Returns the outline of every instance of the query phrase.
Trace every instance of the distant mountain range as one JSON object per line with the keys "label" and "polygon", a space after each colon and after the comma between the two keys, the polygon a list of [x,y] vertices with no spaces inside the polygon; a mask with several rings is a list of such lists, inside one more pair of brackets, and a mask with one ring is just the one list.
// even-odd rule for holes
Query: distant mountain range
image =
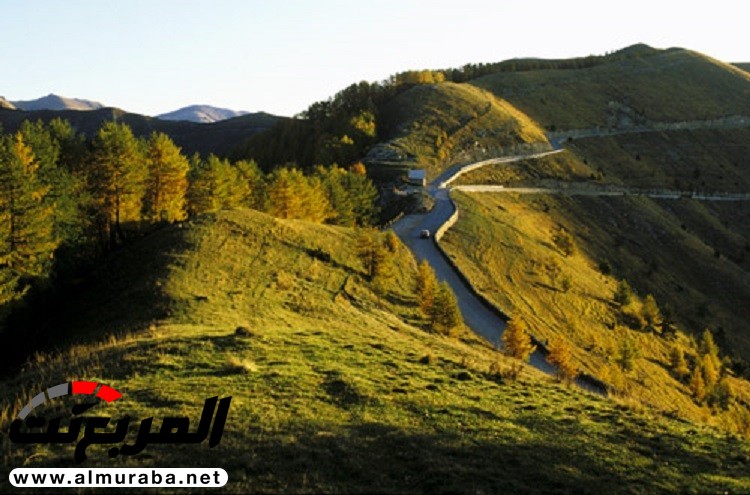
{"label": "distant mountain range", "polygon": [[158,115],[155,117],[162,120],[181,121],[187,121],[201,123],[213,123],[248,114],[248,112],[215,107],[207,105],[192,105],[167,113]]}
{"label": "distant mountain range", "polygon": [[35,120],[40,119],[45,122],[58,117],[69,121],[75,130],[89,137],[93,137],[105,121],[115,120],[129,125],[137,136],[147,136],[154,132],[162,132],[170,136],[185,153],[190,155],[196,152],[206,155],[212,153],[222,156],[230,155],[240,143],[255,134],[268,129],[284,118],[260,112],[211,123],[201,123],[182,121],[169,121],[127,112],[116,108],[103,108],[87,111],[61,110],[46,110],[28,111],[4,107],[0,99],[0,126],[4,132],[15,132],[21,125],[24,120]]}
{"label": "distant mountain range", "polygon": [[[0,96],[0,108],[30,111],[40,111],[45,110],[60,111],[67,110],[84,111],[99,110],[107,106],[99,102],[84,99],[70,98],[54,94],[50,94],[37,99],[22,101],[9,101]],[[213,123],[249,114],[249,112],[239,111],[207,105],[191,105],[177,110],[156,116],[159,120],[178,121],[185,121],[199,123]]]}
{"label": "distant mountain range", "polygon": [[12,101],[13,106],[18,109],[28,111],[51,110],[59,111],[62,110],[74,110],[83,111],[94,110],[104,108],[104,105],[98,102],[83,99],[69,98],[53,94],[48,95],[34,100],[18,101]]}

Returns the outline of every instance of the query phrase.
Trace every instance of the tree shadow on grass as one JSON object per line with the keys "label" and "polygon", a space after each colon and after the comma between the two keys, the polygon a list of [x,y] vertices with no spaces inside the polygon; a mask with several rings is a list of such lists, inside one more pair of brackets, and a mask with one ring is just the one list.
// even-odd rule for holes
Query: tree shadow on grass
{"label": "tree shadow on grass", "polygon": [[151,323],[168,315],[172,302],[161,286],[161,282],[168,276],[171,265],[175,264],[176,255],[191,247],[185,236],[186,231],[175,227],[168,227],[154,232],[115,251],[97,265],[85,279],[74,284],[62,285],[39,292],[10,314],[0,336],[3,342],[0,352],[0,374],[13,373],[33,353],[101,340],[109,335],[146,329]]}
{"label": "tree shadow on grass", "polygon": [[[165,448],[160,463],[185,466],[196,465],[222,467],[229,473],[230,483],[227,488],[233,492],[277,492],[404,493],[572,493],[659,493],[702,488],[690,484],[699,479],[722,475],[748,478],[740,466],[728,467],[723,458],[696,454],[674,441],[666,451],[650,450],[652,438],[632,437],[634,454],[653,462],[640,463],[627,456],[616,459],[590,448],[583,435],[566,434],[543,441],[513,441],[507,438],[492,440],[454,431],[431,434],[415,433],[381,423],[364,423],[338,427],[326,432],[308,424],[296,424],[271,436],[250,425],[250,437],[238,438],[228,431],[221,447],[213,451],[192,450],[200,453],[200,459],[187,455],[178,459]],[[666,473],[653,471],[655,465],[667,462],[679,467]]]}

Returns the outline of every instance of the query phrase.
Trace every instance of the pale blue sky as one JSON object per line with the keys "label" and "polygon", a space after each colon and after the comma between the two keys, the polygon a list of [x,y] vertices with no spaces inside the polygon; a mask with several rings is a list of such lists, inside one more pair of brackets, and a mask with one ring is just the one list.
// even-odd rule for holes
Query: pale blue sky
{"label": "pale blue sky", "polygon": [[310,103],[328,97],[353,82],[381,80],[400,70],[455,67],[471,62],[491,62],[526,56],[552,58],[600,54],[641,41],[662,48],[681,45],[726,61],[750,61],[746,13],[741,2],[720,0],[709,2],[667,2],[636,0],[615,3],[572,0],[552,1],[453,0],[443,1],[387,0],[383,1],[191,0],[64,0],[0,0],[0,95],[12,100],[30,99],[51,93],[94,100],[150,116],[195,103],[288,115],[304,110]]}

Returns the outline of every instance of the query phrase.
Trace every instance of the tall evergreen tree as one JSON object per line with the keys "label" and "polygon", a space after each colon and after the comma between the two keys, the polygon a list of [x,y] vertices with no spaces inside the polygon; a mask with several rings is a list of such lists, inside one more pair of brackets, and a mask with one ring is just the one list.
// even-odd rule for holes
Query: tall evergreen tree
{"label": "tall evergreen tree", "polygon": [[53,219],[54,207],[47,203],[46,198],[50,188],[42,183],[38,176],[39,166],[35,159],[31,148],[24,143],[21,132],[13,136],[3,136],[0,140],[0,305],[24,294],[33,279],[48,276],[53,254],[59,242],[54,236],[53,227]]}
{"label": "tall evergreen tree", "polygon": [[434,301],[430,313],[430,326],[432,330],[445,335],[450,335],[452,330],[461,324],[462,318],[455,295],[447,282],[442,282],[438,284],[435,292]]}
{"label": "tall evergreen tree", "polygon": [[336,216],[332,208],[318,177],[305,177],[301,171],[295,168],[281,168],[274,171],[270,178],[268,189],[268,202],[266,210],[272,215],[281,218],[296,218],[321,223]]}
{"label": "tall evergreen tree", "polygon": [[169,137],[162,133],[153,133],[148,141],[147,150],[147,162],[148,172],[146,178],[143,208],[145,217],[153,221],[162,220],[171,222],[183,220],[186,216],[186,196],[188,185],[187,175],[189,170],[189,164],[187,159]]}
{"label": "tall evergreen tree", "polygon": [[679,344],[675,344],[670,351],[670,366],[679,379],[684,379],[690,372],[685,356],[683,347]]}
{"label": "tall evergreen tree", "polygon": [[636,359],[641,355],[634,339],[627,335],[622,335],[615,358],[615,361],[622,371],[627,372],[625,373],[632,371],[635,367]]}
{"label": "tall evergreen tree", "polygon": [[144,183],[147,171],[144,157],[139,143],[127,125],[110,121],[104,124],[93,141],[93,150],[92,161],[88,178],[88,184],[97,206],[102,233],[111,246],[123,238],[122,223],[139,220],[144,192]]}
{"label": "tall evergreen tree", "polygon": [[263,173],[257,163],[252,160],[243,160],[235,163],[234,167],[236,171],[236,179],[240,195],[239,204],[258,210],[262,209],[266,202],[265,178]]}
{"label": "tall evergreen tree", "polygon": [[296,169],[281,168],[276,170],[271,174],[270,181],[268,188],[268,201],[267,210],[269,214],[281,218],[299,218],[304,208],[302,189],[306,187],[306,179],[300,171]]}
{"label": "tall evergreen tree", "polygon": [[325,191],[332,208],[335,212],[335,217],[330,219],[333,223],[346,226],[367,226],[371,225],[375,215],[375,202],[377,195],[377,191],[365,174],[360,172],[358,167],[352,170],[346,170],[335,165],[331,167],[317,166],[315,174]]}
{"label": "tall evergreen tree", "polygon": [[37,174],[38,180],[50,189],[44,199],[44,204],[53,209],[54,236],[67,246],[78,246],[85,241],[85,232],[87,225],[84,211],[89,206],[88,197],[84,192],[84,183],[71,172],[72,168],[60,164],[64,156],[68,159],[82,159],[85,155],[79,155],[75,158],[63,154],[64,143],[75,139],[72,129],[68,123],[59,119],[54,119],[51,123],[45,126],[41,120],[36,122],[24,121],[20,130],[23,140],[31,149],[38,167]]}
{"label": "tall evergreen tree", "polygon": [[434,271],[427,261],[423,259],[419,264],[416,280],[418,302],[421,310],[424,315],[430,315],[434,304],[435,294],[438,285],[438,281]]}
{"label": "tall evergreen tree", "polygon": [[697,402],[701,402],[705,399],[706,395],[706,386],[700,366],[696,366],[693,371],[689,382],[689,386]]}

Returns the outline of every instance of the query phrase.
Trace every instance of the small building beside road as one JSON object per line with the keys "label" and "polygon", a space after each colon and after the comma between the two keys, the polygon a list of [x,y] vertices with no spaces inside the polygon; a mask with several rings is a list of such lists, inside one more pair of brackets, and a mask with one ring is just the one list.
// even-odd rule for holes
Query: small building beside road
{"label": "small building beside road", "polygon": [[426,186],[426,169],[413,169],[408,171],[407,180],[408,184],[424,187]]}

